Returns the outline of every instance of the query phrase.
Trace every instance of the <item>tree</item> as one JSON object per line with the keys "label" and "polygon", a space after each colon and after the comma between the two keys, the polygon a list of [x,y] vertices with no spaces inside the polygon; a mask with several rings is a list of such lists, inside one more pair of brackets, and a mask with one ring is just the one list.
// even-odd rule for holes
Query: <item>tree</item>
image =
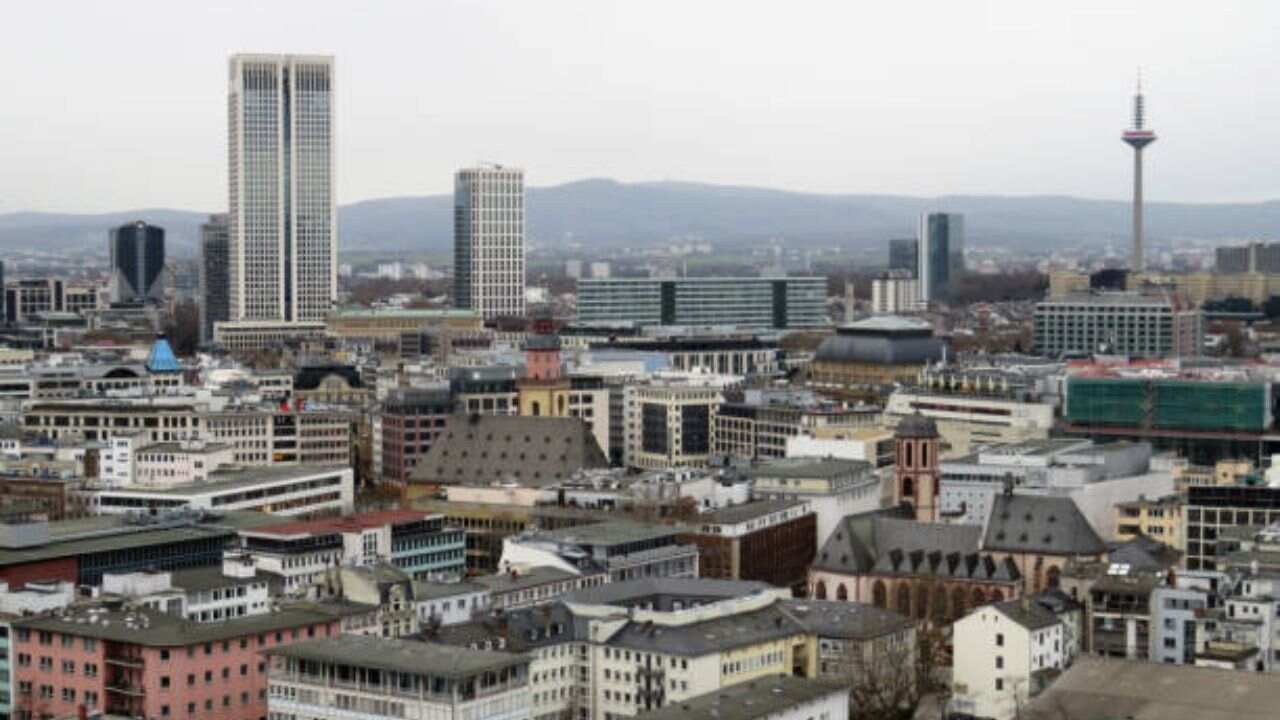
{"label": "tree", "polygon": [[915,627],[905,640],[887,638],[876,642],[862,654],[853,658],[850,667],[850,718],[856,720],[910,720],[927,699],[945,709],[949,687],[941,676],[940,668],[945,664],[945,639],[940,629],[921,623]]}

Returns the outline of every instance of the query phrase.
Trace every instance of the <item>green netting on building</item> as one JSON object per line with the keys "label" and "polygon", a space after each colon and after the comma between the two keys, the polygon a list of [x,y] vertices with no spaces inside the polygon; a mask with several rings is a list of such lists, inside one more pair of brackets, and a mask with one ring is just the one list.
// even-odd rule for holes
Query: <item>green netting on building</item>
{"label": "green netting on building", "polygon": [[1071,377],[1067,379],[1065,417],[1071,424],[1090,425],[1110,425],[1204,431],[1224,431],[1263,432],[1270,424],[1270,386],[1263,382],[1211,382],[1180,380],[1161,380]]}
{"label": "green netting on building", "polygon": [[1226,382],[1198,382],[1159,380],[1151,383],[1153,415],[1152,425],[1161,428],[1260,432],[1266,429],[1268,417],[1268,393],[1266,383]]}
{"label": "green netting on building", "polygon": [[1072,424],[1138,426],[1144,422],[1145,381],[1070,377],[1067,381],[1066,404],[1066,418]]}

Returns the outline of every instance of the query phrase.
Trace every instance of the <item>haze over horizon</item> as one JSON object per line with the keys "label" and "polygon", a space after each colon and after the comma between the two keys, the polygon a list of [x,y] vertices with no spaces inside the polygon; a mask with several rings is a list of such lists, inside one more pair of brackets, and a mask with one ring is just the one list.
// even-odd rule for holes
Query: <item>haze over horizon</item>
{"label": "haze over horizon", "polygon": [[0,51],[8,71],[0,80],[4,137],[0,144],[0,211],[100,212],[159,207],[215,210],[226,207],[226,58],[236,51],[333,53],[336,57],[338,202],[448,193],[454,169],[485,159],[525,167],[530,186],[549,186],[593,177],[635,181],[675,180],[835,194],[956,195],[1062,195],[1123,200],[1130,191],[1130,151],[1118,139],[1127,122],[1136,66],[1143,65],[1150,124],[1162,138],[1147,155],[1148,202],[1252,202],[1280,197],[1279,150],[1261,134],[1280,120],[1280,98],[1267,91],[1280,6],[1261,2],[1078,3],[1049,9],[1016,2],[886,4],[882,7],[824,3],[760,4],[709,2],[388,3],[366,8],[331,2],[280,2],[263,8],[238,0],[210,8],[148,0],[126,4],[22,4],[6,12],[14,31]]}

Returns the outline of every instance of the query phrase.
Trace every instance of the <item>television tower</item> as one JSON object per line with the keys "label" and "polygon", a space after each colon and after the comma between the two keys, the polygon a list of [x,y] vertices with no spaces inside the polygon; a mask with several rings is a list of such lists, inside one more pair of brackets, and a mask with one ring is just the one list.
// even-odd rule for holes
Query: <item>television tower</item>
{"label": "television tower", "polygon": [[1123,132],[1122,140],[1134,149],[1133,224],[1132,253],[1130,267],[1131,272],[1140,273],[1145,271],[1145,264],[1143,252],[1143,149],[1157,139],[1154,131],[1145,128],[1145,101],[1141,81],[1141,74],[1139,70],[1136,89],[1133,100],[1133,123],[1131,128]]}

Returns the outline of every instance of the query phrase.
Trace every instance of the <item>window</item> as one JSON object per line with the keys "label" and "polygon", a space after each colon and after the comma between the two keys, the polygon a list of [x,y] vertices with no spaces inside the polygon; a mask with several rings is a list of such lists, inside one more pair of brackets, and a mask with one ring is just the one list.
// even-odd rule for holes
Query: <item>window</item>
{"label": "window", "polygon": [[996,669],[1003,669],[1004,665],[1003,660],[1003,656],[995,656],[995,665]]}
{"label": "window", "polygon": [[171,686],[171,681],[169,676],[162,676],[160,679],[160,687],[165,690]]}
{"label": "window", "polygon": [[998,677],[995,681],[995,691],[1003,691],[1003,679]]}
{"label": "window", "polygon": [[996,646],[1000,647],[1004,647],[1004,638],[1003,634],[998,633],[996,636]]}

